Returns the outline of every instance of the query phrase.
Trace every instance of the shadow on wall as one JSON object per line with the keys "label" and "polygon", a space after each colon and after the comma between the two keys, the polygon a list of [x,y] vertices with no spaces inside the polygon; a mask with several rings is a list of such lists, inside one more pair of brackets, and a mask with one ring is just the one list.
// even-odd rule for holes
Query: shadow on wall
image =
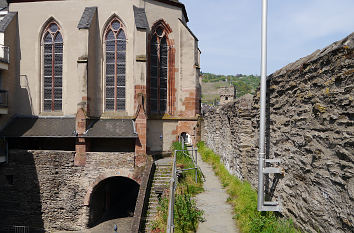
{"label": "shadow on wall", "polygon": [[101,71],[101,67],[100,60],[103,59],[103,55],[101,35],[99,27],[100,24],[98,16],[96,11],[94,19],[92,19],[92,23],[89,32],[89,43],[88,48],[89,46],[88,57],[88,67],[90,67],[88,71],[88,91],[90,115],[99,117],[102,113],[102,109],[106,107],[102,105],[103,101],[103,91],[105,91],[102,86],[102,79],[96,77],[100,77]]}
{"label": "shadow on wall", "polygon": [[[271,91],[269,87],[270,87],[270,81],[268,78],[267,82],[266,101],[266,132],[265,136],[266,136],[265,140],[266,146],[265,144],[266,154],[266,159],[269,159],[270,153],[270,146],[271,140],[270,142],[271,122],[271,118],[270,120],[271,115],[270,102]],[[272,175],[272,179],[269,174],[265,174],[265,180],[264,178],[265,184],[265,200],[267,201],[271,201],[274,196],[274,193],[277,187],[280,180],[280,179],[284,177],[280,174],[276,174]],[[271,164],[267,164],[267,166],[272,166]]]}
{"label": "shadow on wall", "polygon": [[136,203],[139,191],[139,184],[135,182],[135,181],[125,177],[110,177],[100,182],[93,190],[90,200],[90,210],[88,227],[93,227],[103,222],[113,219],[129,217],[133,217]]}
{"label": "shadow on wall", "polygon": [[149,120],[147,124],[147,136],[148,134],[147,141],[147,145],[149,146],[149,150],[152,152],[162,152],[163,150],[163,142],[164,138],[163,131],[163,121],[161,120]]}
{"label": "shadow on wall", "polygon": [[[20,38],[18,20],[16,20],[16,28],[14,33],[9,33],[10,35],[7,43],[9,43],[12,54],[10,52],[10,62],[9,67],[8,78],[12,79],[15,78],[15,90],[9,90],[9,108],[14,110],[10,113],[18,113],[26,115],[33,115],[32,94],[29,86],[28,77],[26,74],[21,75],[20,72],[21,49],[20,44],[21,39]],[[9,26],[13,29],[12,25]],[[14,75],[16,77],[11,77]]]}
{"label": "shadow on wall", "polygon": [[[0,164],[0,232],[18,232],[15,230],[28,229],[28,232],[44,232],[44,225],[42,217],[42,209],[39,184],[36,167],[32,153],[18,153],[12,150],[9,154],[9,164]],[[22,233],[26,231],[18,231]]]}

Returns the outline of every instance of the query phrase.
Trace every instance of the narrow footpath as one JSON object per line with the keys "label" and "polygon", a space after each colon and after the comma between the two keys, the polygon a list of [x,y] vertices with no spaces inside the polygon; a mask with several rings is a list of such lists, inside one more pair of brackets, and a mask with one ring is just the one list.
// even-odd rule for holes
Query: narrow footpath
{"label": "narrow footpath", "polygon": [[204,210],[204,216],[206,220],[205,222],[199,224],[198,228],[197,233],[240,233],[236,226],[233,216],[232,206],[226,202],[228,197],[227,193],[223,188],[221,183],[214,173],[210,165],[202,161],[200,155],[198,155],[198,164],[205,176],[206,180],[204,183],[204,187],[205,191],[202,193],[197,195],[196,198],[198,208]]}

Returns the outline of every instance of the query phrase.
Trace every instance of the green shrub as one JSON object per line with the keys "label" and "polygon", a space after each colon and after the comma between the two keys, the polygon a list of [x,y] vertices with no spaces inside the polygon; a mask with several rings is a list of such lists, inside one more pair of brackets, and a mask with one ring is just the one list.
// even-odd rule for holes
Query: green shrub
{"label": "green shrub", "polygon": [[[203,186],[202,175],[198,170],[198,182],[195,181],[195,170],[190,170],[188,171],[184,171],[179,178],[175,197],[174,214],[174,218],[175,232],[178,233],[192,232],[196,232],[197,227],[199,222],[203,221],[203,211],[197,208],[195,200],[191,197],[204,191]],[[153,222],[151,226],[153,233],[166,232],[166,228],[168,215],[168,210],[169,200],[167,197],[163,197],[159,202],[159,204],[157,208],[158,212],[156,219]],[[177,152],[176,157],[176,162],[179,167],[184,169],[189,168],[193,168],[194,166],[192,159],[186,155],[181,152]],[[174,142],[171,149],[174,153],[175,150],[182,150],[182,143]]]}
{"label": "green shrub", "polygon": [[198,223],[199,222],[203,221],[203,211],[197,208],[195,200],[193,200],[191,195],[189,194],[183,193],[185,194],[177,194],[176,196],[174,212],[175,212],[175,217],[174,222],[176,227],[175,230],[177,232],[196,232],[197,227]]}

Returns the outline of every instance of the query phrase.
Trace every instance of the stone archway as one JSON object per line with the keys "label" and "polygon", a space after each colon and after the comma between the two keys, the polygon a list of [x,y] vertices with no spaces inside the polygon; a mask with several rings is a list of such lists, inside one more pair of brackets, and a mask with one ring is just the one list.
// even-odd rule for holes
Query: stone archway
{"label": "stone archway", "polygon": [[139,191],[139,184],[134,180],[127,177],[119,176],[113,176],[102,180],[95,185],[90,193],[89,204],[89,212],[88,227],[93,227],[103,222],[113,219],[124,218],[129,217],[133,217],[136,203]]}

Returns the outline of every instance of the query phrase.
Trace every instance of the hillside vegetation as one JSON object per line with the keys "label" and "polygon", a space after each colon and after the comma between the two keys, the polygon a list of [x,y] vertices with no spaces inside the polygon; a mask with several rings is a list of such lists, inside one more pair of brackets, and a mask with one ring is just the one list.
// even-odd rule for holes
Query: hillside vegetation
{"label": "hillside vegetation", "polygon": [[216,100],[219,101],[219,95],[218,91],[220,87],[224,87],[230,85],[234,85],[236,89],[236,96],[237,98],[244,95],[248,93],[254,94],[256,90],[259,86],[260,80],[260,76],[237,74],[239,75],[218,75],[210,73],[203,73],[202,82],[202,103],[212,103]]}

